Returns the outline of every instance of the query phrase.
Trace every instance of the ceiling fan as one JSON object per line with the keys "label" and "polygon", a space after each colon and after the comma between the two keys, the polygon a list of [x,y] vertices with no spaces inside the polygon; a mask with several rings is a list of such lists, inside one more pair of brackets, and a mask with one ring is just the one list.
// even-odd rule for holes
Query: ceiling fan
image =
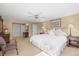
{"label": "ceiling fan", "polygon": [[27,12],[31,15],[33,16],[27,16],[30,18],[34,20],[39,21],[44,19],[48,19],[49,18],[43,17],[40,16],[41,12],[37,14],[33,14],[32,12]]}

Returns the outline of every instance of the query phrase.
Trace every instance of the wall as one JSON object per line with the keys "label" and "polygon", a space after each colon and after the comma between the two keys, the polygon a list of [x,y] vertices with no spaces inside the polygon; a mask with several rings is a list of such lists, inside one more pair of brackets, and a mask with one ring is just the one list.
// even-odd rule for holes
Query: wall
{"label": "wall", "polygon": [[[77,36],[79,36],[79,14],[74,15],[70,16],[61,17],[61,27],[63,30],[64,31],[68,33],[69,34],[68,24],[69,26],[69,24],[73,24],[72,35]],[[29,23],[30,24],[29,29],[29,34],[30,32],[29,36],[33,35],[32,34],[32,25],[31,27],[32,23],[30,22],[28,22],[23,20],[17,21],[19,20],[5,20],[4,18],[4,26],[5,24],[8,28],[12,38],[12,24],[13,22],[22,23]],[[53,25],[51,21],[46,21],[44,22],[38,23],[37,26],[38,26],[37,29],[38,33],[42,32],[43,31],[41,27],[44,26],[49,29],[52,29],[52,25]]]}
{"label": "wall", "polygon": [[69,35],[69,30],[68,25],[71,24],[73,25],[73,28],[71,29],[72,33],[72,35],[77,36],[79,36],[79,14],[77,14],[75,15],[63,17],[61,19],[61,26],[65,32],[66,31]]}
{"label": "wall", "polygon": [[46,22],[42,22],[38,23],[38,25],[37,29],[38,33],[43,32],[42,27],[43,25],[46,29],[47,28],[50,30],[52,27],[52,22],[50,21],[44,21]]}
{"label": "wall", "polygon": [[[73,28],[71,29],[73,37],[74,36],[79,36],[79,14],[77,14],[69,16],[61,17],[61,26],[62,30],[69,34],[69,30],[68,25],[71,24],[73,25]],[[52,29],[52,25],[54,24],[50,21],[45,21],[47,22],[38,23],[38,33],[42,32],[41,26],[42,27],[43,26],[45,26],[50,29]]]}
{"label": "wall", "polygon": [[12,23],[24,23],[24,24],[28,23],[29,25],[29,36],[30,38],[32,34],[31,25],[33,23],[23,20],[14,20],[10,19],[12,20],[7,19],[9,20],[6,19],[5,18],[3,23],[4,27],[7,27],[10,33],[10,37],[12,40]]}

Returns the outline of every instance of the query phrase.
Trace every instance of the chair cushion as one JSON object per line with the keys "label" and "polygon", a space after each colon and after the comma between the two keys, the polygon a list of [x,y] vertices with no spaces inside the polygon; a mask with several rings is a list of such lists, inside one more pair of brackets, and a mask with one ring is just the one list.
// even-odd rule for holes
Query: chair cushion
{"label": "chair cushion", "polygon": [[18,47],[14,44],[9,43],[9,44],[6,45],[6,50],[16,49]]}

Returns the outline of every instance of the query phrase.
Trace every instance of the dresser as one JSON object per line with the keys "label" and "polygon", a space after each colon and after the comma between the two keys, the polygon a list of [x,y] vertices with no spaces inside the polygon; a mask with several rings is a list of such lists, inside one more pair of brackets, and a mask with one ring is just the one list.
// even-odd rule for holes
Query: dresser
{"label": "dresser", "polygon": [[79,37],[77,36],[68,36],[68,41],[69,39],[68,43],[68,47],[69,46],[79,47]]}
{"label": "dresser", "polygon": [[29,37],[29,32],[23,32],[23,37],[25,38]]}
{"label": "dresser", "polygon": [[10,34],[9,33],[7,34],[1,34],[0,36],[3,37],[7,44],[8,43],[10,42]]}

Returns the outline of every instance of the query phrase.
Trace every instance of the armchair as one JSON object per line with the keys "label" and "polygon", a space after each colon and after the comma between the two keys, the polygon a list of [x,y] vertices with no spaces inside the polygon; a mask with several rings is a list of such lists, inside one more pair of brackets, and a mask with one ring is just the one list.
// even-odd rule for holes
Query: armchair
{"label": "armchair", "polygon": [[0,37],[0,45],[2,52],[2,56],[4,56],[6,52],[12,49],[16,49],[17,54],[18,56],[18,52],[17,43],[16,39],[14,39],[14,43],[9,42],[11,43],[6,43],[4,39],[2,38],[4,37]]}

